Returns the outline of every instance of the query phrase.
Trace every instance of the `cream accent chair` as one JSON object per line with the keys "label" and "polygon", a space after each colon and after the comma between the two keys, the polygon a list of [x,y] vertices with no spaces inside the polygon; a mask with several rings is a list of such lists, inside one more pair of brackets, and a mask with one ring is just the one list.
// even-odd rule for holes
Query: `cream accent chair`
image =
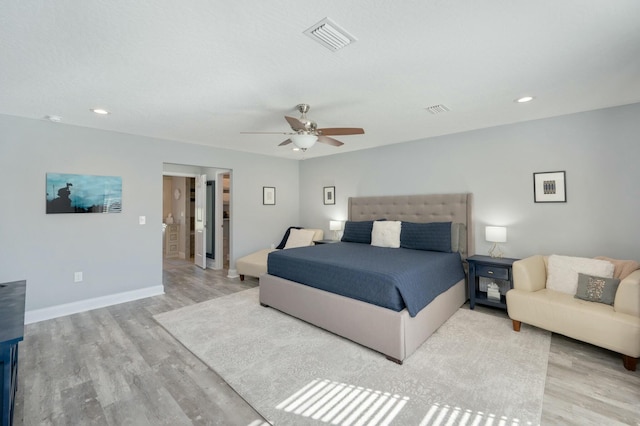
{"label": "cream accent chair", "polygon": [[[249,276],[258,277],[267,272],[267,264],[268,254],[279,249],[272,248],[274,249],[264,249],[241,258],[236,261],[236,267],[241,280],[244,280],[245,275]],[[311,229],[305,228],[303,229],[315,231],[312,241],[318,241],[323,239],[323,230],[319,229]]]}
{"label": "cream accent chair", "polygon": [[513,322],[513,330],[519,331],[522,323],[528,324],[614,351],[622,354],[624,367],[635,372],[640,354],[640,269],[633,272],[621,281],[617,290],[613,306],[578,299],[571,295],[546,288],[548,256],[536,255],[513,263],[514,288],[506,293],[508,314]]}

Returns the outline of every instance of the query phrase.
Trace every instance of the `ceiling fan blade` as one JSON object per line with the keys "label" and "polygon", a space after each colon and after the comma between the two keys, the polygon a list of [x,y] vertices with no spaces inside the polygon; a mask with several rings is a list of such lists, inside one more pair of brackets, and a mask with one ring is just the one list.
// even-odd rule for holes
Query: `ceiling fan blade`
{"label": "ceiling fan blade", "polygon": [[326,136],[343,135],[347,135],[364,134],[364,129],[360,128],[324,128],[322,129],[318,129],[319,133]]}
{"label": "ceiling fan blade", "polygon": [[333,138],[321,135],[319,135],[318,138],[318,142],[328,144],[334,146],[339,146],[344,145],[344,143]]}
{"label": "ceiling fan blade", "polygon": [[305,126],[305,123],[296,118],[287,116],[285,116],[285,118],[293,130],[297,131],[302,130],[307,130]]}
{"label": "ceiling fan blade", "polygon": [[282,146],[287,145],[292,143],[292,140],[290,139],[288,139],[284,141],[277,146]]}

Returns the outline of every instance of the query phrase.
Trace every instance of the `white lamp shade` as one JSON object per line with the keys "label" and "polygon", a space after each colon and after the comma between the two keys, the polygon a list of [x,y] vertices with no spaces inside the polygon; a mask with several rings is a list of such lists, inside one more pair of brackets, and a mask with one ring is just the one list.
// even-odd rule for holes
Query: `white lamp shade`
{"label": "white lamp shade", "polygon": [[297,134],[290,137],[290,138],[294,145],[302,149],[307,149],[314,145],[318,138],[316,135],[308,134]]}
{"label": "white lamp shade", "polygon": [[491,226],[485,226],[485,238],[487,242],[503,243],[507,241],[507,227]]}
{"label": "white lamp shade", "polygon": [[337,221],[331,220],[330,223],[330,230],[333,231],[338,231],[342,230],[342,221]]}

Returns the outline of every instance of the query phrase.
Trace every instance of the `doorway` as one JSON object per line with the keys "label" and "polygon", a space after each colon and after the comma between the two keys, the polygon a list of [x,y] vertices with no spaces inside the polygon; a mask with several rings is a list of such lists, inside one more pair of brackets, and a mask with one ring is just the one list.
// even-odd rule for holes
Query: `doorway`
{"label": "doorway", "polygon": [[[231,176],[230,170],[226,170],[169,164],[165,164],[163,175],[163,260],[170,258],[188,260],[203,268],[219,269],[228,268],[229,238],[231,218],[230,205],[231,186],[230,182]],[[175,171],[183,168],[189,171]],[[200,186],[203,192],[197,191]],[[178,237],[173,234],[177,231]]]}

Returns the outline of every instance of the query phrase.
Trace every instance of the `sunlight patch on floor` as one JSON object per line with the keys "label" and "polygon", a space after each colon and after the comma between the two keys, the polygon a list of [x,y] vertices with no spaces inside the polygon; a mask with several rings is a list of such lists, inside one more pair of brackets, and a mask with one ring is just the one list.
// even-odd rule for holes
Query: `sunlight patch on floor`
{"label": "sunlight patch on floor", "polygon": [[458,426],[533,426],[532,422],[524,422],[518,419],[514,419],[503,416],[499,416],[495,414],[469,410],[458,407],[435,403],[430,408],[420,424],[420,426],[450,426],[454,425]]}
{"label": "sunlight patch on floor", "polygon": [[371,425],[389,425],[406,404],[410,398],[389,393],[322,379],[315,379],[276,406],[280,410],[334,425],[352,426]]}
{"label": "sunlight patch on floor", "polygon": [[[395,418],[409,401],[409,397],[328,380],[324,379],[315,379],[276,406],[276,409],[332,425],[351,426],[381,426],[390,425]],[[472,410],[446,404],[433,403],[421,421],[419,426],[451,426],[455,425],[470,426],[533,426],[533,423],[490,413]]]}

